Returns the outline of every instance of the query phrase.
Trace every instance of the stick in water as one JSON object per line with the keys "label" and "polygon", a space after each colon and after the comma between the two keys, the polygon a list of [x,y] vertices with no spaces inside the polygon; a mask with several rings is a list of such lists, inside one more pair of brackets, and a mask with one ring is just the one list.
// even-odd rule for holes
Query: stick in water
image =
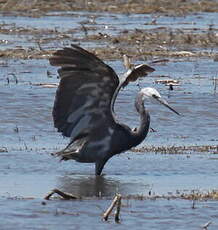
{"label": "stick in water", "polygon": [[117,205],[117,209],[115,213],[115,221],[118,223],[120,220],[119,215],[120,215],[121,199],[122,198],[120,194],[116,194],[116,195],[113,200],[111,204],[108,208],[103,215],[103,218],[106,222],[108,219],[108,218],[112,211],[115,206]]}
{"label": "stick in water", "polygon": [[113,200],[111,204],[108,208],[103,215],[103,218],[106,222],[108,219],[108,218],[116,204],[118,199],[118,196],[116,195]]}
{"label": "stick in water", "polygon": [[117,194],[117,209],[115,213],[115,222],[118,223],[120,222],[120,216],[119,218],[120,213],[121,203],[121,197],[122,199],[121,194]]}
{"label": "stick in water", "polygon": [[78,199],[78,197],[74,196],[75,195],[69,193],[63,192],[57,189],[53,189],[49,194],[44,197],[44,199],[49,200],[52,195],[56,193],[62,197],[62,198],[66,200],[73,199]]}

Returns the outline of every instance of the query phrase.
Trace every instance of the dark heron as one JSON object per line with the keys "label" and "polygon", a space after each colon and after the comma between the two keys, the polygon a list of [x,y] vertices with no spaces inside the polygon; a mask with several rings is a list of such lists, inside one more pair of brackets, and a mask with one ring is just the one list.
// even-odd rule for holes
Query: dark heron
{"label": "dark heron", "polygon": [[145,88],[141,89],[136,98],[135,102],[135,106],[140,118],[140,127],[132,130],[127,126],[118,122],[115,117],[114,110],[114,103],[120,89],[138,76],[146,74],[154,70],[150,67],[143,65],[128,70],[120,80],[113,69],[93,54],[73,44],[72,47],[56,51],[53,56],[49,59],[51,65],[61,67],[58,71],[60,78],[60,82],[56,94],[53,111],[54,126],[66,137],[70,137],[71,141],[66,148],[56,154],[63,160],[68,160],[72,159],[80,162],[95,163],[95,171],[96,175],[100,175],[106,162],[113,156],[138,145],[144,140],[149,130],[150,118],[148,111],[144,108],[144,100],[148,98],[153,98],[174,112],[178,114],[166,101],[162,99],[158,91],[152,88]]}

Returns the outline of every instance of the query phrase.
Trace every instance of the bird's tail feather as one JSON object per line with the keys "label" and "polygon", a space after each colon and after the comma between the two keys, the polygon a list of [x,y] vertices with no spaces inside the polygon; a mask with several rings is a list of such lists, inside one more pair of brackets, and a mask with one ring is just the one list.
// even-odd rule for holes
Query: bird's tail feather
{"label": "bird's tail feather", "polygon": [[60,161],[64,160],[65,161],[72,159],[73,160],[77,160],[79,157],[79,152],[75,150],[76,151],[73,151],[67,148],[63,149],[63,150],[53,153],[50,154],[56,157],[60,157]]}

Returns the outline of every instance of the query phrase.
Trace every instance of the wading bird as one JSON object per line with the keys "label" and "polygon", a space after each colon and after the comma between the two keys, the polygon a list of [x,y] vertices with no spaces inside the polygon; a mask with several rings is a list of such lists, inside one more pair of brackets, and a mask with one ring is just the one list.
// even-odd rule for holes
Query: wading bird
{"label": "wading bird", "polygon": [[80,162],[95,163],[95,171],[96,175],[100,175],[106,162],[113,156],[138,145],[144,140],[149,130],[150,118],[148,111],[144,108],[144,100],[148,98],[153,98],[173,111],[178,114],[166,101],[162,99],[158,91],[153,88],[143,88],[137,95],[135,102],[135,106],[140,118],[140,127],[132,130],[127,126],[118,122],[115,117],[114,108],[114,103],[120,89],[138,76],[146,74],[155,70],[145,65],[141,65],[135,68],[129,69],[120,80],[113,69],[93,54],[73,44],[72,47],[56,51],[49,60],[51,65],[61,67],[58,71],[60,78],[60,82],[56,94],[53,110],[54,125],[63,136],[70,137],[70,142],[66,148],[56,154],[63,160],[68,160],[72,159]]}

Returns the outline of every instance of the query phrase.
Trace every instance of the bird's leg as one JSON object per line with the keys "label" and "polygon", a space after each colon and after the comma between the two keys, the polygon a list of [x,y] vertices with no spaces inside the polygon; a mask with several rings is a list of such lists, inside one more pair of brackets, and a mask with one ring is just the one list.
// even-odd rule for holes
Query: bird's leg
{"label": "bird's leg", "polygon": [[98,174],[100,176],[103,169],[104,165],[103,166],[100,162],[96,162],[95,165],[95,173],[96,177]]}
{"label": "bird's leg", "polygon": [[103,169],[105,164],[106,164],[106,163],[108,159],[102,159],[100,160],[95,162],[95,175],[101,175]]}

